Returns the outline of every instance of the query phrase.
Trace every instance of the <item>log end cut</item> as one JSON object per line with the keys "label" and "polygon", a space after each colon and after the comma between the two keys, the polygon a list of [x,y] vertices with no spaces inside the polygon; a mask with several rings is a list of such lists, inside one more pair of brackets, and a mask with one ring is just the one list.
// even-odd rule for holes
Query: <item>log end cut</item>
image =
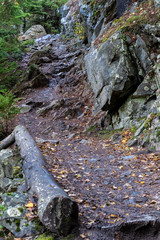
{"label": "log end cut", "polygon": [[69,198],[60,196],[61,197],[56,197],[52,199],[48,204],[47,202],[47,208],[46,206],[44,212],[43,209],[40,209],[42,205],[40,203],[39,206],[39,216],[42,223],[51,231],[59,234],[65,236],[69,234],[78,224],[78,207],[77,203],[73,201]]}

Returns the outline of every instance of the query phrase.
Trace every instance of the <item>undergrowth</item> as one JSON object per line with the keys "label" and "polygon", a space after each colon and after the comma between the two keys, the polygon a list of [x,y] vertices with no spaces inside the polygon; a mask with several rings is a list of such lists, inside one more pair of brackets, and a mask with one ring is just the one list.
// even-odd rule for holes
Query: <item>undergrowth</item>
{"label": "undergrowth", "polygon": [[138,34],[143,31],[143,26],[146,24],[156,24],[160,19],[160,11],[159,9],[155,7],[154,2],[153,0],[148,0],[150,1],[146,1],[140,4],[140,6],[136,8],[134,12],[130,13],[130,11],[129,11],[123,15],[123,16],[118,19],[115,19],[110,27],[107,31],[106,33],[105,31],[95,40],[94,44],[95,46],[108,40],[112,35],[118,31],[120,31],[123,33],[127,35],[131,35],[131,37],[134,37],[135,34]]}

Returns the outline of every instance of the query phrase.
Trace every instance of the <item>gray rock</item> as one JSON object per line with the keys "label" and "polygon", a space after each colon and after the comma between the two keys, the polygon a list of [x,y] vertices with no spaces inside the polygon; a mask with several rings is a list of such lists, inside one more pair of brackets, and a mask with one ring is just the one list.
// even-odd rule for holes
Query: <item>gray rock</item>
{"label": "gray rock", "polygon": [[20,85],[20,89],[23,88],[21,89],[30,88],[28,87],[32,88],[36,88],[46,86],[49,84],[49,81],[47,77],[43,73],[37,65],[33,64],[31,65],[30,65],[26,72],[25,79],[24,85],[23,83],[21,87]]}
{"label": "gray rock", "polygon": [[40,58],[40,62],[45,63],[50,63],[51,61],[52,60],[48,57],[45,56]]}
{"label": "gray rock", "polygon": [[80,144],[91,144],[92,142],[90,140],[82,139],[80,142]]}
{"label": "gray rock", "polygon": [[154,0],[155,6],[156,7],[160,7],[160,0]]}
{"label": "gray rock", "polygon": [[92,163],[96,163],[96,162],[100,161],[100,159],[94,158],[90,159],[87,160]]}
{"label": "gray rock", "polygon": [[48,142],[54,144],[58,144],[59,142],[59,140],[48,140],[50,139],[45,140],[41,138],[36,138],[36,142],[41,143],[41,144],[44,143]]}
{"label": "gray rock", "polygon": [[37,51],[33,53],[28,64],[29,66],[33,64],[41,64],[39,63],[43,62],[43,60],[47,58],[48,60],[49,58],[49,49],[45,48],[46,49],[42,49]]}
{"label": "gray rock", "polygon": [[134,47],[135,47],[136,56],[137,56],[143,69],[146,72],[144,73],[148,73],[151,69],[152,64],[148,54],[148,50],[146,45],[145,43],[139,35],[137,35],[137,39]]}
{"label": "gray rock", "polygon": [[77,134],[73,133],[68,136],[68,140],[69,140],[73,139],[76,135]]}
{"label": "gray rock", "polygon": [[25,34],[21,36],[17,39],[19,39],[19,41],[24,41],[30,39],[34,39],[39,38],[47,34],[43,26],[39,25],[34,25],[28,29],[25,33]]}
{"label": "gray rock", "polygon": [[122,135],[119,133],[117,133],[111,136],[111,142],[117,143],[118,141],[119,143],[122,138]]}
{"label": "gray rock", "polygon": [[136,239],[155,240],[159,238],[159,230],[157,231],[159,223],[159,217],[157,216],[143,215],[139,217],[138,217],[135,219],[130,219],[129,221],[122,223],[118,228],[120,229],[116,232],[118,232],[120,236],[120,239]]}
{"label": "gray rock", "polygon": [[62,29],[62,33],[64,33],[68,35],[73,35],[75,31],[76,16],[74,14],[76,11],[77,13],[79,8],[78,1],[76,0],[72,0],[68,1],[61,9],[62,15],[61,21]]}
{"label": "gray rock", "polygon": [[129,155],[127,156],[122,156],[122,159],[127,160],[134,159],[135,157],[135,155]]}
{"label": "gray rock", "polygon": [[3,163],[9,158],[13,156],[13,153],[11,149],[3,149],[5,150],[1,150],[0,153],[0,162]]}
{"label": "gray rock", "polygon": [[127,47],[125,42],[122,38],[121,33],[117,32],[109,39],[98,48],[92,48],[86,56],[85,59],[86,69],[87,67],[88,78],[90,82],[95,95],[95,109],[100,110],[111,111],[120,107],[124,101],[125,98],[130,94],[135,91],[135,89],[139,84],[138,80],[136,76],[136,70],[128,53]]}
{"label": "gray rock", "polygon": [[124,0],[126,1],[120,0],[116,0],[116,4],[117,14],[118,17],[121,17],[127,9],[131,3],[131,0]]}
{"label": "gray rock", "polygon": [[38,110],[37,111],[37,115],[42,116],[43,116],[50,110],[54,109],[58,109],[62,106],[64,105],[64,99],[59,99],[61,100],[53,100],[48,106],[41,108]]}
{"label": "gray rock", "polygon": [[12,178],[13,178],[14,167],[17,161],[13,158],[13,153],[11,149],[4,149],[6,150],[1,150],[0,153],[0,178],[2,179],[3,177]]}
{"label": "gray rock", "polygon": [[85,30],[85,31],[89,44],[91,41],[94,28],[94,24],[95,26],[93,19],[94,14],[93,11],[88,4],[87,4],[82,0],[80,0],[79,3],[79,15]]}
{"label": "gray rock", "polygon": [[26,113],[31,111],[32,108],[33,107],[26,104],[22,104],[20,107],[20,113]]}
{"label": "gray rock", "polygon": [[128,142],[127,146],[128,144],[128,147],[137,146],[138,144],[138,139],[136,138],[132,139]]}
{"label": "gray rock", "polygon": [[138,196],[134,198],[134,202],[137,203],[144,203],[148,201],[148,198],[146,197],[138,197]]}
{"label": "gray rock", "polygon": [[114,159],[116,157],[113,155],[109,155],[108,159],[109,158],[110,159]]}
{"label": "gray rock", "polygon": [[8,178],[3,178],[2,185],[2,189],[5,190],[7,189],[8,191],[8,189],[12,184],[12,180]]}
{"label": "gray rock", "polygon": [[26,204],[28,200],[26,194],[18,193],[13,193],[7,194],[8,193],[4,194],[0,197],[3,199],[3,203],[2,203],[4,206],[5,207],[3,211],[1,211],[0,218],[0,224],[14,234],[14,236],[18,238],[20,237],[24,237],[31,236],[37,234],[37,233],[34,221],[28,221],[25,216],[28,212],[26,208],[25,209],[25,204]]}
{"label": "gray rock", "polygon": [[19,203],[20,205],[24,205],[26,204],[28,200],[27,199],[27,194],[18,192],[14,192],[12,193],[5,193],[1,195],[1,197],[5,206],[10,207],[8,206],[12,207],[16,207]]}
{"label": "gray rock", "polygon": [[121,177],[129,177],[127,176],[131,175],[131,171],[127,171],[123,173],[122,172]]}
{"label": "gray rock", "polygon": [[102,28],[102,27],[104,23],[104,15],[102,14],[98,20],[95,27],[94,28],[94,34],[93,32],[92,40],[96,39],[96,36],[97,38],[100,33]]}

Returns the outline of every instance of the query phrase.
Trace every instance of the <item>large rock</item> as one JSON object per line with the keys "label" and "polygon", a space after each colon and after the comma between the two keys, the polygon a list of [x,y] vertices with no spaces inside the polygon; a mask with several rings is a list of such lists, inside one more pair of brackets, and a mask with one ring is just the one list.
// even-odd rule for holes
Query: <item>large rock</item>
{"label": "large rock", "polygon": [[[160,65],[159,58],[160,60],[160,55],[158,55],[157,58],[157,63],[154,67],[154,77],[152,78],[152,82],[148,81],[148,91],[149,89],[149,84],[150,86],[150,90],[154,91],[154,99],[152,99],[151,103],[152,103],[150,107],[148,107],[148,113],[147,115],[139,125],[136,132],[135,133],[134,138],[135,136],[135,140],[138,139],[138,142],[144,146],[148,146],[159,151],[160,149],[160,83],[159,78],[160,80],[160,75],[159,68],[160,70]],[[153,83],[154,81],[154,85]],[[156,94],[155,93],[156,90]]]}
{"label": "large rock", "polygon": [[157,86],[155,78],[151,78],[147,75],[146,77],[143,81],[138,87],[137,89],[118,110],[116,113],[112,114],[112,125],[115,129],[128,128],[132,127],[133,126],[138,127],[139,125],[149,113],[152,106],[155,100],[155,93],[157,89]]}
{"label": "large rock", "polygon": [[31,56],[30,60],[28,64],[29,66],[33,64],[36,64],[37,65],[43,62],[43,58],[46,57],[50,57],[49,52],[49,48],[46,48],[39,50],[33,53]]}
{"label": "large rock", "polygon": [[126,1],[122,0],[116,0],[117,15],[119,17],[121,17],[127,9],[131,3],[133,1],[129,0],[124,0]]}
{"label": "large rock", "polygon": [[75,31],[75,28],[76,18],[78,14],[79,6],[79,1],[77,0],[70,0],[62,7],[61,12],[62,17],[61,20],[62,28],[62,32],[66,34],[73,35]]}
{"label": "large rock", "polygon": [[21,36],[17,39],[19,39],[19,41],[24,41],[30,39],[34,39],[42,37],[47,34],[43,26],[39,25],[34,25],[28,29],[25,33],[25,34]]}
{"label": "large rock", "polygon": [[86,56],[85,59],[86,69],[87,67],[88,78],[91,83],[92,88],[95,95],[95,106],[96,110],[113,111],[117,109],[122,105],[129,95],[133,93],[136,89],[139,84],[139,82],[136,69],[128,51],[126,43],[123,38],[120,32],[117,32],[109,39],[104,43],[99,46],[99,48],[92,48]]}
{"label": "large rock", "polygon": [[36,64],[32,64],[32,66],[31,64],[27,70],[25,78],[26,82],[25,81],[24,86],[21,87],[24,88],[36,88],[46,86],[48,86],[49,82],[49,80]]}
{"label": "large rock", "polygon": [[138,35],[137,34],[137,39],[134,45],[134,50],[136,58],[137,63],[137,67],[139,65],[141,66],[139,66],[143,72],[144,75],[148,73],[152,68],[152,64],[150,59],[149,56],[149,52],[147,47],[145,43],[142,38]]}
{"label": "large rock", "polygon": [[89,3],[88,1],[88,5],[86,1],[82,0],[80,0],[79,3],[79,16],[83,26],[85,30],[86,35],[89,43],[91,42],[93,32],[95,24],[94,19],[93,21],[94,15],[94,13],[89,4]]}
{"label": "large rock", "polygon": [[6,150],[1,150],[0,153],[0,190],[3,191],[11,185],[12,181],[9,179],[13,179],[13,175],[14,171],[15,161],[13,157],[13,153],[11,149],[4,149]]}
{"label": "large rock", "polygon": [[0,217],[0,224],[14,234],[15,237],[18,238],[36,235],[38,232],[36,229],[36,225],[34,221],[28,221],[26,215],[31,213],[26,209],[25,204],[27,204],[28,199],[27,198],[27,194],[23,193],[19,193],[17,192],[15,193],[6,193],[1,196],[1,197],[3,201],[1,206]]}
{"label": "large rock", "polygon": [[22,171],[20,170],[21,168],[21,163],[18,155],[14,155],[12,150],[10,149],[5,149],[0,151],[0,190],[1,192],[14,190],[15,191],[23,181],[24,180]]}

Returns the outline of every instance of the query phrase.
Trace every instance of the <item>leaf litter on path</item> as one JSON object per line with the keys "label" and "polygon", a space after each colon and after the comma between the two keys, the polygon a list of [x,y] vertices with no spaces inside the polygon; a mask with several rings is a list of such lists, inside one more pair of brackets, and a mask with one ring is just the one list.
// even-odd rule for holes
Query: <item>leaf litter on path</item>
{"label": "leaf litter on path", "polygon": [[[79,216],[81,229],[90,229],[117,224],[131,219],[135,219],[139,216],[155,212],[159,213],[160,209],[160,202],[159,189],[160,179],[159,175],[160,167],[160,156],[152,153],[148,154],[135,154],[139,151],[143,151],[143,149],[134,147],[130,148],[127,145],[128,140],[131,138],[132,134],[129,130],[125,130],[120,133],[122,137],[119,143],[115,143],[108,139],[102,138],[94,134],[89,134],[84,131],[87,124],[91,123],[93,117],[91,111],[93,104],[92,94],[91,90],[85,98],[83,95],[85,85],[83,80],[84,76],[78,77],[74,71],[73,77],[76,84],[67,83],[67,77],[61,84],[61,89],[57,94],[57,88],[42,88],[30,91],[26,97],[35,101],[44,102],[46,91],[51,100],[65,98],[65,104],[59,109],[55,109],[50,111],[43,117],[36,115],[36,108],[30,112],[19,115],[15,120],[14,125],[23,124],[27,126],[33,137],[44,139],[53,139],[52,134],[56,135],[56,139],[59,143],[53,145],[51,142],[37,143],[41,150],[47,161],[48,168],[50,172],[68,194],[72,198],[79,204]],[[69,108],[74,108],[78,103],[80,107],[81,115],[76,114],[66,116],[63,112],[67,112]],[[80,234],[82,239],[89,239],[85,231]],[[70,134],[74,134],[72,138],[69,138]]]}

